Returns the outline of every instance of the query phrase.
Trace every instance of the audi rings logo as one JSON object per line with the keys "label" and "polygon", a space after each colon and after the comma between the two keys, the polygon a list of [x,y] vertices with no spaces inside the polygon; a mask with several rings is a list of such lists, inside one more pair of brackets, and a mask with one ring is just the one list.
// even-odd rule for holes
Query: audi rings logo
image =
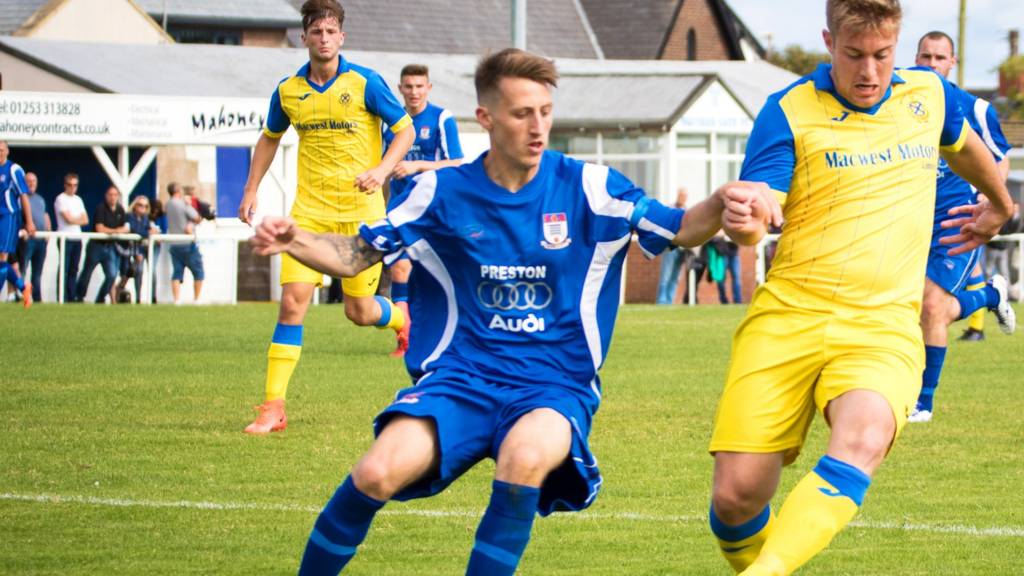
{"label": "audi rings logo", "polygon": [[527,282],[523,281],[503,283],[484,281],[478,285],[477,294],[482,305],[486,308],[507,311],[516,310],[520,311],[545,309],[551,302],[553,297],[553,290],[544,282]]}

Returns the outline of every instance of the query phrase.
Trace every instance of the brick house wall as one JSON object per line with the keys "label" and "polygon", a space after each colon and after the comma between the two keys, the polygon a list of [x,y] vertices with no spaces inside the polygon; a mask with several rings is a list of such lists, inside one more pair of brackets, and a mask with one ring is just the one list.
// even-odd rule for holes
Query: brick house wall
{"label": "brick house wall", "polygon": [[683,3],[660,58],[667,60],[687,60],[687,34],[690,29],[694,29],[696,36],[696,60],[729,60],[728,42],[721,29],[712,8],[707,0],[690,0]]}

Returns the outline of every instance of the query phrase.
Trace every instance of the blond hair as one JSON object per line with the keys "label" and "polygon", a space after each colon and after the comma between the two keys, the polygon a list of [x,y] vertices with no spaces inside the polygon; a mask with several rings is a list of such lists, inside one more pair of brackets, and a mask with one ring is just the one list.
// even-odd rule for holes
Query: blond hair
{"label": "blond hair", "polygon": [[902,19],[902,10],[899,0],[827,0],[826,13],[828,29],[832,34],[836,34],[843,30],[847,32],[856,33],[867,31],[888,31],[898,30]]}

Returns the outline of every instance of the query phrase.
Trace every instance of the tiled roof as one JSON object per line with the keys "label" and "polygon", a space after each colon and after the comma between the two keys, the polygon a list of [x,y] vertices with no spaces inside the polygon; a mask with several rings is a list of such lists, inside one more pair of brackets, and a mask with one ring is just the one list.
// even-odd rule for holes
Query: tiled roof
{"label": "tiled roof", "polygon": [[27,20],[48,2],[48,0],[0,0],[0,34],[6,35],[11,34],[19,29],[25,24]]}
{"label": "tiled roof", "polygon": [[300,25],[301,19],[298,10],[284,0],[134,0],[140,7],[157,21],[161,21],[165,3],[169,22],[178,23],[209,24],[230,24],[240,26],[275,27],[291,27]]}

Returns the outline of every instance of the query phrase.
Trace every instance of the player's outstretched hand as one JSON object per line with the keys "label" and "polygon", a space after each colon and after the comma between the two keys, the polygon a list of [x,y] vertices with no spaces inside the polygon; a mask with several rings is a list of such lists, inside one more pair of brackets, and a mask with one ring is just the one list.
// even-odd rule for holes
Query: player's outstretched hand
{"label": "player's outstretched hand", "polygon": [[358,175],[355,179],[355,183],[360,190],[366,194],[370,194],[382,187],[387,176],[387,172],[382,170],[379,165]]}
{"label": "player's outstretched hand", "polygon": [[945,220],[941,223],[942,228],[960,228],[956,235],[940,238],[940,244],[954,245],[947,253],[952,256],[968,252],[986,244],[991,238],[997,234],[1008,217],[996,211],[987,199],[982,198],[978,204],[958,206],[950,209],[948,213],[952,218]]}
{"label": "player's outstretched hand", "polygon": [[266,216],[256,228],[255,234],[250,240],[253,249],[258,255],[265,256],[281,253],[287,250],[296,236],[298,229],[294,220],[286,217]]}
{"label": "player's outstretched hand", "polygon": [[737,181],[728,183],[719,189],[724,207],[722,218],[723,229],[733,240],[743,244],[752,244],[757,242],[767,230],[768,225],[782,226],[782,211],[774,192],[764,183],[756,182]]}
{"label": "player's outstretched hand", "polygon": [[257,194],[244,194],[238,210],[238,216],[241,221],[252,226],[253,224],[253,218],[255,214],[257,206]]}

